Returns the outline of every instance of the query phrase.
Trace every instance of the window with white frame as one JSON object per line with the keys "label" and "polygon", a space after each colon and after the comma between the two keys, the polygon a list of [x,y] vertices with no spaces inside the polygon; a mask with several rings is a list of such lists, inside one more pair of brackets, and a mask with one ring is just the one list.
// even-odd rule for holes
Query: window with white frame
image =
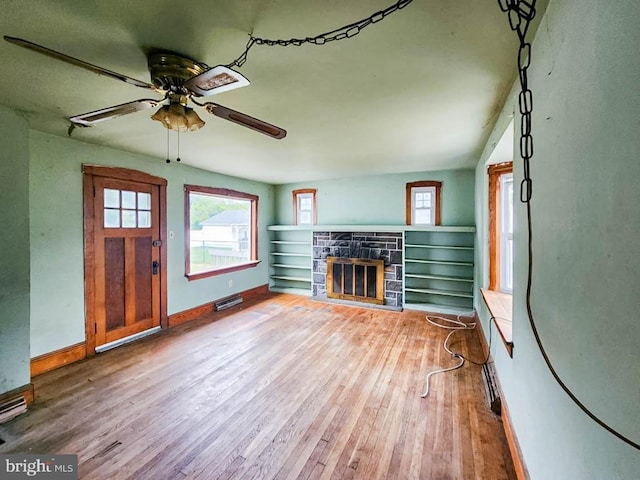
{"label": "window with white frame", "polygon": [[406,187],[406,206],[407,210],[406,221],[407,225],[440,225],[440,194],[441,182],[425,181],[408,183]]}
{"label": "window with white frame", "polygon": [[293,191],[294,217],[294,225],[312,225],[316,223],[316,189],[301,189]]}
{"label": "window with white frame", "polygon": [[488,166],[489,182],[489,289],[509,293],[513,291],[513,269],[514,251],[513,228],[513,183],[512,161]]}
{"label": "window with white frame", "polygon": [[508,173],[500,176],[500,187],[499,191],[500,197],[500,233],[501,237],[500,242],[500,290],[511,293],[513,289],[513,209],[513,173]]}

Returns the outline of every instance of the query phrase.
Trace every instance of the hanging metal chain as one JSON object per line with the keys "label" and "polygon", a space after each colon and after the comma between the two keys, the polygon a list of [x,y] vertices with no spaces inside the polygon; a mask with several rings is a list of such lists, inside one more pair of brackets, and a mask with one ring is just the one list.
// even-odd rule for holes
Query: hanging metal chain
{"label": "hanging metal chain", "polygon": [[299,46],[306,44],[323,45],[327,43],[353,37],[357,35],[364,29],[370,25],[379,22],[391,14],[409,5],[414,0],[399,0],[394,4],[363,19],[344,26],[331,31],[320,34],[313,37],[299,38],[293,38],[286,40],[275,40],[256,37],[251,34],[248,42],[243,53],[235,60],[231,63],[226,67],[241,67],[246,62],[249,51],[254,45],[281,46]]}
{"label": "hanging metal chain", "polygon": [[533,105],[533,95],[528,85],[528,68],[530,64],[531,45],[526,38],[529,26],[536,14],[536,0],[497,0],[502,12],[507,12],[511,29],[517,33],[520,43],[518,55],[518,64],[519,78],[521,89],[518,101],[521,118],[520,154],[523,161],[524,171],[524,177],[520,186],[520,198],[522,203],[528,203],[532,196],[532,181],[530,175],[530,160],[533,156],[533,139],[531,132]]}

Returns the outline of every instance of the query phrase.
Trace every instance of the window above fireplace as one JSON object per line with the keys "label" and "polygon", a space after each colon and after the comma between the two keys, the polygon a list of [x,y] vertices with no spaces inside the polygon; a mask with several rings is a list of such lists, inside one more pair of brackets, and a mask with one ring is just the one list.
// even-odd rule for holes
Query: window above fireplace
{"label": "window above fireplace", "polygon": [[417,182],[411,182],[406,184],[406,225],[440,225],[440,200],[441,182],[433,181],[419,181]]}

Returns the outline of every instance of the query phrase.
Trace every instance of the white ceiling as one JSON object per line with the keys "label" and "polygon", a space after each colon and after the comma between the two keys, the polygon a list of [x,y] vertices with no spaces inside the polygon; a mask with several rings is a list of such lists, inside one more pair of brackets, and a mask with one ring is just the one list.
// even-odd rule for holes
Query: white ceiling
{"label": "white ceiling", "polygon": [[[183,163],[214,171],[274,183],[283,183],[358,175],[474,167],[515,76],[516,38],[495,0],[414,0],[411,4],[350,39],[319,46],[281,47],[254,46],[240,71],[252,82],[250,86],[211,97],[214,101],[287,129],[288,137],[279,141],[199,111],[206,124],[200,131],[180,134],[180,153]],[[1,0],[0,33],[22,38],[137,79],[149,81],[144,48],[161,48],[179,52],[212,66],[229,63],[241,54],[252,30],[255,36],[283,39],[312,36],[361,19],[392,4],[394,0],[205,0],[175,1]],[[142,98],[160,97],[152,92],[107,78],[2,41],[0,45],[0,103],[26,112],[32,128],[65,137],[69,123],[66,117]],[[167,135],[161,125],[148,119],[152,111],[143,111],[73,132],[74,139],[166,159]]]}

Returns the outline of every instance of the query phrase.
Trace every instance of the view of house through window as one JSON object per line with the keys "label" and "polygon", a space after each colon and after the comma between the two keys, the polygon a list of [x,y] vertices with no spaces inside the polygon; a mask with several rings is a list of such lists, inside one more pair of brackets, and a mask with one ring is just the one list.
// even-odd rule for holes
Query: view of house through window
{"label": "view of house through window", "polygon": [[254,231],[257,197],[230,190],[187,186],[186,191],[186,203],[188,223],[186,238],[187,275],[208,272],[215,274],[240,265],[245,265],[255,260],[255,231]]}

